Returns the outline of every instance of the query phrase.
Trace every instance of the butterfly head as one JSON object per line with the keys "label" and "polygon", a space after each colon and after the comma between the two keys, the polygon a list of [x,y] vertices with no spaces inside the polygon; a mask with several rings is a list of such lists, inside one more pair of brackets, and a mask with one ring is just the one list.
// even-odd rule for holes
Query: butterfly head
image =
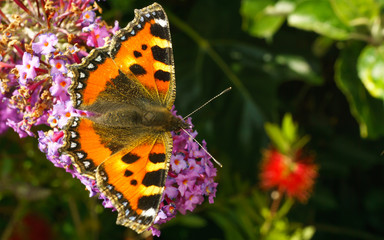
{"label": "butterfly head", "polygon": [[182,119],[179,118],[174,115],[168,110],[165,108],[152,108],[151,111],[144,113],[142,118],[142,122],[144,125],[151,126],[157,128],[161,131],[177,131],[181,129],[188,129],[192,127]]}

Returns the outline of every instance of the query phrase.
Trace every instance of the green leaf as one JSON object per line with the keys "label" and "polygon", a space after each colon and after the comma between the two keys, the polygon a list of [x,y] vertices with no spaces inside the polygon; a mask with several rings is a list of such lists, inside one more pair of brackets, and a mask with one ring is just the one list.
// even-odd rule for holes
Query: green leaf
{"label": "green leaf", "polygon": [[356,67],[357,59],[363,46],[356,44],[352,44],[342,50],[341,55],[336,63],[335,70],[335,79],[338,86],[344,94],[349,102],[351,111],[355,118],[359,122],[361,136],[365,138],[376,138],[384,135],[384,115],[383,102],[372,97],[368,92],[358,77]]}
{"label": "green leaf", "polygon": [[364,85],[370,94],[375,98],[384,99],[384,46],[375,47],[371,46],[366,46],[360,55],[358,59],[358,73],[361,80]]}
{"label": "green leaf", "polygon": [[271,0],[265,0],[261,1],[257,0],[243,0],[241,5],[240,12],[243,17],[243,29],[248,32],[253,36],[266,38],[270,38],[280,27],[283,23],[285,19],[286,14],[293,10],[294,6],[292,2],[282,1],[275,4],[275,1]]}
{"label": "green leaf", "polygon": [[311,84],[317,85],[321,85],[323,83],[323,79],[319,76],[315,70],[308,62],[308,60],[301,56],[296,55],[292,55],[282,54],[281,55],[277,55],[275,59],[277,63],[288,68],[290,72],[289,74],[293,76],[296,76],[307,82]]}
{"label": "green leaf", "polygon": [[294,202],[292,198],[287,198],[283,203],[279,210],[278,211],[276,215],[276,218],[282,218],[287,215],[290,210],[292,207],[294,203]]}
{"label": "green leaf", "polygon": [[289,142],[286,140],[281,130],[277,125],[269,123],[266,123],[265,125],[265,129],[268,136],[271,140],[272,142],[280,152],[287,154],[289,152],[290,146]]}
{"label": "green leaf", "polygon": [[309,226],[305,227],[302,231],[302,239],[304,240],[308,240],[312,238],[316,231],[315,227],[311,226]]}
{"label": "green leaf", "polygon": [[297,126],[293,121],[292,116],[290,113],[286,113],[288,114],[285,114],[282,122],[282,131],[284,135],[284,136],[289,142],[291,144],[296,141],[297,135]]}
{"label": "green leaf", "polygon": [[330,0],[331,5],[335,13],[341,21],[345,24],[349,26],[354,26],[364,24],[368,24],[375,18],[379,15],[380,8],[378,4],[373,0]]}
{"label": "green leaf", "polygon": [[288,24],[292,26],[297,28],[316,32],[317,33],[335,39],[339,40],[343,40],[347,39],[350,31],[349,27],[343,24],[335,14],[328,0],[310,0],[299,3],[293,13],[289,15],[288,20]]}

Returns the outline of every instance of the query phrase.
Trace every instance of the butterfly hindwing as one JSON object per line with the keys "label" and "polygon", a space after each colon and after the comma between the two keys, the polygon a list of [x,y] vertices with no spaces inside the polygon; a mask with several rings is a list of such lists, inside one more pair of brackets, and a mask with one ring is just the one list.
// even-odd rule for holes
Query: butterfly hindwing
{"label": "butterfly hindwing", "polygon": [[118,211],[118,216],[117,223],[131,228],[139,233],[147,229],[153,222],[157,214],[159,205],[163,195],[165,181],[169,165],[170,157],[172,150],[172,138],[169,132],[158,135],[153,135],[146,139],[136,146],[130,146],[113,155],[104,162],[98,167],[96,177],[98,186],[106,196],[110,196],[109,198]]}
{"label": "butterfly hindwing", "polygon": [[89,177],[93,179],[95,178],[95,170],[105,159],[111,155],[112,151],[103,144],[98,133],[95,131],[94,124],[91,120],[85,118],[73,117],[69,122],[64,133],[64,145],[62,149],[64,151],[71,156],[72,160],[78,171],[84,175]]}
{"label": "butterfly hindwing", "polygon": [[146,90],[151,95],[152,99],[161,103],[169,109],[172,107],[175,96],[175,87],[174,66],[171,39],[168,20],[164,11],[160,5],[156,3],[140,10],[135,10],[135,19],[127,25],[127,27],[121,30],[113,37],[110,49],[110,55],[122,72],[139,82]]}

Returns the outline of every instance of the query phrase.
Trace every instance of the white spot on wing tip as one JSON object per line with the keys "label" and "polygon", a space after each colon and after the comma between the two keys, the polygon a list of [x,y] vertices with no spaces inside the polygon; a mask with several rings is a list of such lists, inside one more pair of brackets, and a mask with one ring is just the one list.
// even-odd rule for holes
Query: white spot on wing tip
{"label": "white spot on wing tip", "polygon": [[148,216],[146,217],[151,216],[155,216],[156,214],[156,212],[154,208],[150,208],[147,210],[142,211],[141,215],[144,216]]}
{"label": "white spot on wing tip", "polygon": [[83,84],[80,82],[78,82],[77,89],[82,89],[83,88]]}
{"label": "white spot on wing tip", "polygon": [[93,69],[95,67],[92,63],[88,63],[90,64],[86,67],[89,69]]}
{"label": "white spot on wing tip", "polygon": [[102,58],[99,54],[95,59],[96,62],[101,62],[102,60]]}
{"label": "white spot on wing tip", "polygon": [[83,161],[83,165],[84,163],[85,168],[89,168],[90,164],[90,162],[88,161]]}
{"label": "white spot on wing tip", "polygon": [[155,22],[161,26],[162,27],[166,27],[168,24],[166,20],[160,19],[155,19]]}

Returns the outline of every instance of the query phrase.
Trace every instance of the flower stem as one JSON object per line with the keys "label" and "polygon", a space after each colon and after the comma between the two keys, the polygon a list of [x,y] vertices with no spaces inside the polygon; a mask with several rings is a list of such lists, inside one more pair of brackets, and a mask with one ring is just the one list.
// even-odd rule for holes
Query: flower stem
{"label": "flower stem", "polygon": [[8,240],[10,237],[12,233],[17,222],[19,222],[19,218],[20,219],[25,208],[26,202],[22,201],[24,200],[19,200],[15,209],[5,229],[2,234],[1,239],[2,240]]}
{"label": "flower stem", "polygon": [[10,22],[8,18],[7,18],[5,14],[1,11],[1,8],[0,10],[0,16],[2,17],[2,21],[3,19],[8,25]]}
{"label": "flower stem", "polygon": [[75,225],[76,230],[78,237],[78,239],[84,239],[85,235],[85,233],[83,229],[81,218],[79,213],[78,208],[75,201],[70,197],[68,197],[68,203],[70,212]]}
{"label": "flower stem", "polygon": [[22,9],[27,13],[30,15],[31,14],[27,7],[19,0],[14,0],[15,3]]}
{"label": "flower stem", "polygon": [[276,196],[277,194],[277,197],[273,199],[270,209],[271,217],[272,219],[275,216],[278,210],[282,199],[283,193],[281,190],[278,190]]}

